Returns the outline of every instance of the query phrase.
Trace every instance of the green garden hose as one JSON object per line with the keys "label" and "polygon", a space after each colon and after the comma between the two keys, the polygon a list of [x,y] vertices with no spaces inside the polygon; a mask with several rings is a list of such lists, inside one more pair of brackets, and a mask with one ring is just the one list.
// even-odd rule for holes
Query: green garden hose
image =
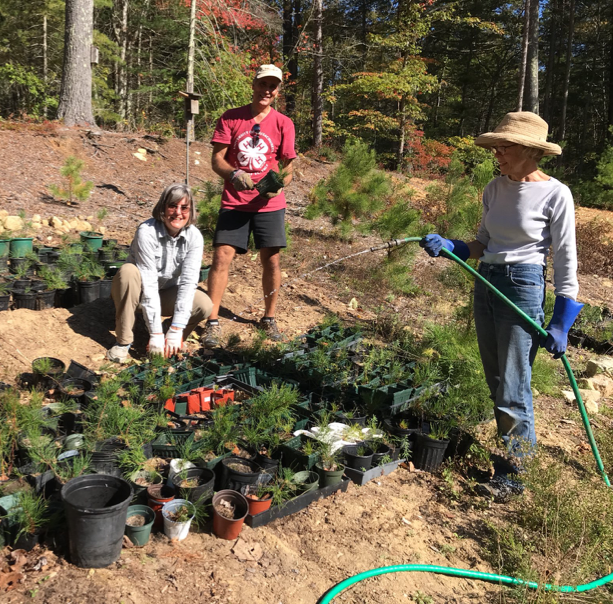
{"label": "green garden hose", "polygon": [[[534,582],[497,574],[433,565],[409,564],[411,565],[396,565],[374,569],[352,576],[336,585],[323,595],[317,604],[328,604],[341,592],[352,585],[366,579],[385,574],[400,572],[426,572],[486,581],[504,585],[523,586],[533,589],[565,593],[589,591],[613,581],[613,573],[591,582],[576,586],[560,586],[549,584],[540,585]],[[611,486],[600,456],[591,428],[585,407],[573,373],[567,358],[564,354],[561,359],[574,392],[587,436],[599,471],[606,485]],[[547,336],[547,332],[470,266],[444,247],[441,253],[453,260],[478,279],[496,295],[534,328],[540,335]],[[402,239],[397,239],[371,248],[371,251],[386,249],[402,245],[409,242],[419,242],[421,237],[409,237]]]}
{"label": "green garden hose", "polygon": [[327,604],[341,592],[352,585],[366,579],[385,574],[400,572],[425,572],[486,581],[504,585],[517,586],[525,586],[529,588],[563,593],[578,592],[585,592],[607,584],[613,580],[613,573],[586,584],[575,586],[561,586],[546,584],[540,586],[536,582],[519,579],[503,575],[435,565],[410,564],[389,566],[370,570],[353,576],[339,583],[326,592],[318,602],[318,604]]}

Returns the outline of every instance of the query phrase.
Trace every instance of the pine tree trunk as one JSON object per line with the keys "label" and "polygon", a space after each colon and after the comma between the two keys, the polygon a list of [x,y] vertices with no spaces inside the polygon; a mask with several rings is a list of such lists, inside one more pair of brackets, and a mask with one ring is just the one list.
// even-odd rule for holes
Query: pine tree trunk
{"label": "pine tree trunk", "polygon": [[609,62],[609,79],[608,102],[608,125],[607,138],[609,141],[613,141],[613,9],[611,9],[610,20],[610,39]]}
{"label": "pine tree trunk", "polygon": [[519,74],[518,92],[517,111],[522,111],[523,107],[523,101],[526,82],[527,59],[528,55],[528,47],[530,24],[530,0],[525,0],[524,15],[524,23],[522,41],[522,51]]}
{"label": "pine tree trunk", "polygon": [[574,14],[575,2],[574,0],[570,0],[570,8],[569,27],[566,52],[566,60],[563,92],[562,97],[562,103],[560,123],[560,131],[559,136],[560,140],[564,140],[566,133],[566,122],[569,88],[572,53],[572,47],[574,32]]}
{"label": "pine tree trunk", "polygon": [[549,50],[545,88],[543,97],[544,101],[543,117],[547,122],[551,122],[551,108],[553,83],[553,79],[555,68],[555,60],[557,53],[558,41],[560,34],[558,30],[558,23],[560,22],[558,18],[558,0],[552,0],[551,9],[550,26],[551,28],[549,40]]}
{"label": "pine tree trunk", "polygon": [[48,92],[47,93],[48,73],[48,41],[47,43],[48,29],[47,17],[46,13],[43,17],[43,45],[42,49],[43,55],[43,77],[45,100],[43,107],[43,114],[44,118],[47,118],[48,109],[46,100]]}
{"label": "pine tree trunk", "polygon": [[314,22],[315,30],[313,76],[313,92],[312,96],[313,118],[313,144],[316,149],[322,146],[323,117],[323,49],[322,24],[323,0],[313,0],[313,13],[312,18]]}
{"label": "pine tree trunk", "polygon": [[526,87],[524,99],[524,105],[527,111],[539,114],[539,68],[538,57],[539,35],[539,0],[531,0],[530,4],[529,33],[528,53],[526,71]]}
{"label": "pine tree trunk", "polygon": [[[194,65],[195,43],[196,10],[196,0],[191,0],[190,17],[188,52],[187,79],[187,92],[194,93]],[[193,117],[187,121],[187,130],[186,135],[192,142],[195,138],[194,120]]]}
{"label": "pine tree trunk", "polygon": [[91,50],[93,30],[93,0],[66,0],[65,11],[66,18],[65,29],[64,61],[60,97],[58,109],[58,118],[64,120],[65,125],[85,125],[96,126],[92,110],[92,87]]}

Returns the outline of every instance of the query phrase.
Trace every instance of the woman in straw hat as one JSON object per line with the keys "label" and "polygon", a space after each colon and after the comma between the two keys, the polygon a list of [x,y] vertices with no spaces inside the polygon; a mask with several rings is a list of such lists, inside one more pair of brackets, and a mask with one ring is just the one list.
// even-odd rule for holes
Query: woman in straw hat
{"label": "woman in straw hat", "polygon": [[494,131],[480,135],[474,144],[493,150],[502,175],[490,182],[484,190],[482,221],[475,240],[468,243],[445,239],[436,234],[427,235],[419,244],[432,256],[438,256],[443,246],[462,259],[480,259],[479,273],[539,324],[544,322],[545,272],[549,248],[553,247],[553,266],[556,301],[552,318],[547,328],[548,336],[541,339],[528,324],[478,280],[475,285],[474,300],[475,322],[480,353],[494,408],[498,430],[505,444],[511,463],[495,469],[494,477],[485,490],[491,496],[502,501],[510,492],[521,490],[520,484],[508,478],[508,474],[521,467],[521,458],[532,451],[536,443],[531,383],[531,369],[540,343],[558,359],[566,351],[568,331],[583,305],[576,301],[578,290],[573,196],[567,186],[538,169],[538,163],[544,155],[561,155],[561,146],[547,142],[548,124],[532,112],[513,112],[506,115]]}

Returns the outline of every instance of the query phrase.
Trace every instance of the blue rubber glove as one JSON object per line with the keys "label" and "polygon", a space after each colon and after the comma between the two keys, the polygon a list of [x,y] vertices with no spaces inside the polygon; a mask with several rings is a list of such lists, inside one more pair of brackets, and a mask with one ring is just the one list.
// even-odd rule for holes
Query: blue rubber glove
{"label": "blue rubber glove", "polygon": [[556,296],[552,318],[546,329],[548,333],[547,337],[542,336],[540,345],[553,355],[554,359],[559,359],[566,352],[568,333],[576,318],[584,305],[571,299],[560,296]]}
{"label": "blue rubber glove", "polygon": [[444,238],[437,234],[427,234],[419,243],[420,247],[424,248],[427,253],[432,257],[438,257],[442,249],[444,248],[453,253],[462,261],[466,261],[470,256],[470,251],[467,244],[460,240],[449,240]]}

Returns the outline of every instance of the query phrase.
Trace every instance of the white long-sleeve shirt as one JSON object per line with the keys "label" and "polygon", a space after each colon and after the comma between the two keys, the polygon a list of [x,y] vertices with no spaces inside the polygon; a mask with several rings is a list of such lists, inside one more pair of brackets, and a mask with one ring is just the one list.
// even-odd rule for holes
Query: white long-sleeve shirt
{"label": "white long-sleeve shirt", "polygon": [[484,190],[482,220],[476,239],[486,247],[480,261],[492,264],[527,264],[546,265],[549,248],[553,248],[554,259],[553,263],[555,294],[576,300],[578,292],[574,202],[569,188],[554,178],[547,181],[533,182],[516,182],[504,175],[490,182]]}
{"label": "white long-sleeve shirt", "polygon": [[198,228],[192,225],[185,228],[175,237],[171,237],[161,221],[152,218],[140,224],[136,231],[126,262],[135,264],[140,271],[142,283],[141,303],[150,333],[162,333],[161,306],[159,291],[177,285],[178,289],[172,322],[175,326],[184,328],[191,317],[194,295],[198,282],[203,253],[203,237]]}

